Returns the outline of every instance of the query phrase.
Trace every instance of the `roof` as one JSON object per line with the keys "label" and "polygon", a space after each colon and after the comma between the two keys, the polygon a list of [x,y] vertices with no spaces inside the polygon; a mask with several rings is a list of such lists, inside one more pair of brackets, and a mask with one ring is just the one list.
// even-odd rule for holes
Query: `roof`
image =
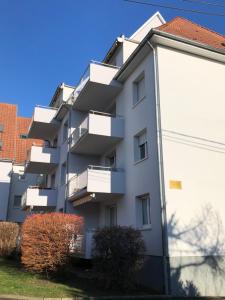
{"label": "roof", "polygon": [[0,103],[0,124],[3,125],[2,130],[0,133],[0,140],[2,143],[2,148],[0,151],[0,160],[10,160],[21,164],[25,162],[27,156],[27,152],[31,147],[34,142],[39,145],[43,145],[43,141],[32,139],[22,138],[21,135],[26,135],[32,118],[18,117],[17,114],[17,106],[13,104],[4,103]]}
{"label": "roof", "polygon": [[170,21],[165,24],[158,27],[157,29],[164,32],[185,38],[193,41],[213,47],[213,48],[225,50],[225,36],[219,33],[213,31],[209,29],[181,17],[176,17]]}

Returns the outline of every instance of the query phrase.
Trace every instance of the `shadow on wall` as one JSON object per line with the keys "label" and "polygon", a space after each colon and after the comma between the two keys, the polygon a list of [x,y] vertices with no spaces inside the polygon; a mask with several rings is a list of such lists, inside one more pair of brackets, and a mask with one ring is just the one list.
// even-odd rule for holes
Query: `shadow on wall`
{"label": "shadow on wall", "polygon": [[181,225],[175,214],[172,215],[168,223],[168,233],[170,248],[175,255],[170,258],[171,286],[172,294],[184,296],[213,296],[225,295],[225,259],[224,255],[225,251],[225,234],[222,221],[219,215],[210,205],[206,205],[201,209],[201,213],[193,218],[188,225]]}

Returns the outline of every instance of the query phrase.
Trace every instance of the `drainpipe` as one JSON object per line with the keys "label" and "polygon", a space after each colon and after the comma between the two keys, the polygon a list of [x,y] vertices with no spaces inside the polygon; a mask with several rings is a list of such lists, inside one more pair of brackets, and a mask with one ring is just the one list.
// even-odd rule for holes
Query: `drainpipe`
{"label": "drainpipe", "polygon": [[8,197],[7,210],[6,217],[6,221],[10,220],[9,219],[10,204],[12,203],[10,203],[11,197],[12,186],[13,168],[13,160],[12,163],[12,167],[10,177],[9,193]]}
{"label": "drainpipe", "polygon": [[147,41],[148,46],[150,47],[153,52],[154,68],[155,93],[156,105],[155,104],[156,110],[157,132],[158,157],[159,163],[160,190],[161,209],[162,231],[163,256],[163,266],[164,280],[165,292],[167,296],[171,293],[170,284],[170,267],[168,257],[168,245],[167,222],[166,208],[165,187],[164,178],[163,155],[162,147],[161,122],[161,117],[159,89],[159,79],[157,58],[157,54],[155,49],[149,41]]}
{"label": "drainpipe", "polygon": [[68,212],[67,211],[68,192],[68,181],[69,167],[69,163],[70,147],[69,149],[70,145],[70,141],[71,129],[71,108],[72,110],[71,106],[68,111],[69,112],[68,123],[68,128],[69,136],[67,141],[68,143],[67,155],[66,166],[66,187],[65,194],[64,209],[64,213]]}

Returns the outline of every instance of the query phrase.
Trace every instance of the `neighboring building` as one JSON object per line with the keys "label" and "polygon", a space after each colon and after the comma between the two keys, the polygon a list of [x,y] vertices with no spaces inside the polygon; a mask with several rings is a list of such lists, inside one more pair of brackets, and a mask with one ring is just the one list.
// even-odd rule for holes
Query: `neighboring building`
{"label": "neighboring building", "polygon": [[0,220],[12,220],[18,222],[22,222],[24,219],[27,213],[21,210],[21,199],[23,194],[29,185],[36,185],[37,179],[40,175],[24,174],[24,166],[28,151],[35,142],[38,146],[44,144],[37,140],[27,138],[28,130],[30,125],[31,119],[17,116],[17,106],[12,104],[0,103]]}
{"label": "neighboring building", "polygon": [[118,37],[102,62],[91,62],[76,88],[62,84],[57,88],[49,107],[36,107],[28,134],[29,138],[44,139],[48,147],[32,146],[26,167],[26,174],[43,174],[47,175],[46,186],[28,188],[22,197],[23,207],[35,210],[54,210],[78,214],[84,216],[86,228],[84,240],[83,256],[90,259],[92,235],[96,229],[104,226],[123,225],[133,226],[141,231],[146,244],[146,262],[141,274],[142,283],[174,295],[225,295],[224,277],[225,263],[225,208],[223,199],[225,195],[225,137],[224,133],[225,123],[225,91],[223,85],[225,74],[225,37],[221,35],[182,18],[176,18],[166,24],[160,13],[156,13],[129,38],[122,36]]}

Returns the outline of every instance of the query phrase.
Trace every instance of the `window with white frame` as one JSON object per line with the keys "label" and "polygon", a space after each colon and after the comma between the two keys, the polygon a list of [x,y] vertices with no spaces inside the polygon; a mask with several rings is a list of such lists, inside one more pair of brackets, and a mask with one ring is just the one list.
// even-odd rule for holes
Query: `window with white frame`
{"label": "window with white frame", "polygon": [[138,219],[139,227],[143,228],[147,228],[151,227],[151,214],[150,203],[150,199],[149,194],[145,194],[147,195],[138,196],[137,199]]}
{"label": "window with white frame", "polygon": [[21,206],[21,202],[22,196],[20,195],[15,195],[14,198],[13,207],[16,208],[20,208]]}
{"label": "window with white frame", "polygon": [[117,209],[115,205],[111,205],[113,206],[107,206],[106,209],[106,226],[112,227],[117,225]]}
{"label": "window with white frame", "polygon": [[133,105],[134,105],[140,101],[145,97],[145,77],[143,72],[134,82],[133,85]]}
{"label": "window with white frame", "polygon": [[148,157],[148,150],[147,135],[147,131],[145,130],[141,132],[134,137],[134,157],[135,161],[143,160],[144,159]]}

